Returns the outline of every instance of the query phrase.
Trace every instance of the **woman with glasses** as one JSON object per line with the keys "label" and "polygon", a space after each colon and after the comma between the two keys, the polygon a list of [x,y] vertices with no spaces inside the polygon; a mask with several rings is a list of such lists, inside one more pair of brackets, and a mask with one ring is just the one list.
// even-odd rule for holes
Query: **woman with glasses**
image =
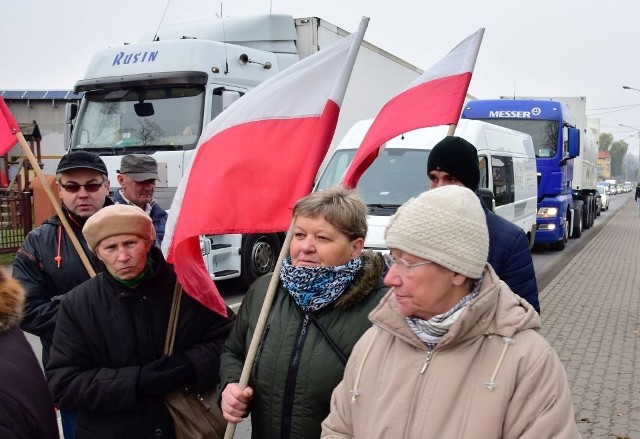
{"label": "woman with glasses", "polygon": [[257,353],[247,388],[242,391],[237,384],[272,274],[260,278],[251,286],[242,303],[233,329],[225,345],[221,360],[222,411],[228,421],[238,423],[250,413],[253,437],[314,439],[320,436],[320,423],[328,415],[331,392],[341,379],[346,362],[356,341],[370,326],[367,316],[387,291],[382,282],[384,263],[380,254],[362,251],[367,230],[367,209],[361,198],[353,192],[337,187],[310,194],[297,202],[293,210],[294,226],[289,252],[279,273],[280,283]]}
{"label": "woman with glasses", "polygon": [[[106,166],[97,154],[85,151],[74,151],[63,156],[56,169],[56,181],[63,212],[71,227],[71,232],[65,230],[59,217],[55,215],[43,222],[43,224],[29,232],[16,255],[13,266],[13,275],[25,289],[26,295],[23,320],[21,326],[23,330],[39,337],[42,344],[42,357],[43,365],[47,365],[55,326],[60,298],[73,288],[89,279],[89,275],[73,245],[69,233],[73,233],[83,247],[86,255],[90,254],[81,230],[87,219],[107,205],[113,204],[109,197],[109,183]],[[65,439],[73,439],[75,429],[75,415],[62,406],[61,415]]]}
{"label": "woman with glasses", "polygon": [[497,276],[487,261],[489,241],[485,215],[478,198],[471,190],[458,186],[445,186],[424,193],[402,206],[390,220],[385,237],[390,253],[385,259],[390,266],[384,281],[391,289],[370,316],[373,325],[355,346],[347,364],[343,380],[333,392],[330,415],[322,423],[322,437],[374,439],[391,438],[579,438],[567,378],[561,362],[551,346],[539,333],[540,317],[526,301],[512,292]]}

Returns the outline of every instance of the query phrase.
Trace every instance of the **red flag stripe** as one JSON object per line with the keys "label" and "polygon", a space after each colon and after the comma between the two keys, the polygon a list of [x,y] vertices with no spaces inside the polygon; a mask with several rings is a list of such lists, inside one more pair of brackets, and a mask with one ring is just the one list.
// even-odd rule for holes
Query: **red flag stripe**
{"label": "red flag stripe", "polygon": [[17,142],[16,134],[19,130],[19,126],[2,97],[0,97],[0,155],[6,154]]}

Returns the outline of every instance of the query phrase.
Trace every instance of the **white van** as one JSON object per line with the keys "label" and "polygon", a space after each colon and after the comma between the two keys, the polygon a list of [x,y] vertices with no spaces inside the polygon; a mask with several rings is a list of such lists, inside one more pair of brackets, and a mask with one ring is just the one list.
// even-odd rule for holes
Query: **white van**
{"label": "white van", "polygon": [[[535,153],[530,135],[481,121],[471,120],[460,120],[454,135],[464,138],[477,147],[481,171],[480,188],[488,188],[493,194],[493,211],[522,228],[532,244],[535,234],[537,203],[537,182]],[[429,189],[429,184],[426,174],[427,157],[432,147],[447,135],[448,125],[420,129],[403,134],[388,141],[380,154],[363,175],[358,184],[358,188],[369,208],[369,229],[364,247],[379,250],[385,250],[384,232],[390,216],[407,200]],[[358,147],[371,124],[373,119],[356,122],[332,153],[331,157],[322,171],[316,185],[316,190],[324,189],[340,182]]]}

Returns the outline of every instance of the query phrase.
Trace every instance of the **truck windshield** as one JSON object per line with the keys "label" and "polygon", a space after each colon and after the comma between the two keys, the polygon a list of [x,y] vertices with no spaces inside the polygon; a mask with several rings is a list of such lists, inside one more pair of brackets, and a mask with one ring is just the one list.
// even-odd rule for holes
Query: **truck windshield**
{"label": "truck windshield", "polygon": [[142,152],[151,153],[156,150],[178,150],[195,148],[202,129],[204,102],[204,87],[165,87],[154,89],[133,89],[86,92],[74,127],[71,148],[75,149],[118,150],[125,149],[129,152]]}
{"label": "truck windshield", "polygon": [[[366,203],[371,208],[373,214],[376,208],[395,207],[389,214],[409,199],[429,189],[426,173],[428,150],[390,149],[384,149],[362,176],[357,186]],[[317,189],[324,189],[339,183],[354,155],[356,150],[337,150],[327,165],[318,182]]]}
{"label": "truck windshield", "polygon": [[547,120],[517,119],[495,119],[483,119],[487,122],[491,123],[525,133],[531,135],[535,151],[536,158],[554,158],[558,150],[558,146],[559,126],[558,121]]}

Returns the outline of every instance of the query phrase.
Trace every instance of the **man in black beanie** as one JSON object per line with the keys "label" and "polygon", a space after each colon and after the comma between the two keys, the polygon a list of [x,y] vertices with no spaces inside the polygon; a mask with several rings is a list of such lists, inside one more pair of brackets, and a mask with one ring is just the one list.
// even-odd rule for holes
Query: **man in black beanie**
{"label": "man in black beanie", "polygon": [[[489,234],[489,252],[488,261],[498,275],[513,291],[532,305],[536,311],[540,313],[537,284],[534,267],[527,237],[521,228],[491,211],[482,202],[485,213]],[[447,185],[453,185],[464,186],[474,191],[478,189],[480,177],[479,163],[476,148],[469,142],[461,137],[453,136],[448,136],[434,146],[428,157],[427,172],[431,189]]]}

